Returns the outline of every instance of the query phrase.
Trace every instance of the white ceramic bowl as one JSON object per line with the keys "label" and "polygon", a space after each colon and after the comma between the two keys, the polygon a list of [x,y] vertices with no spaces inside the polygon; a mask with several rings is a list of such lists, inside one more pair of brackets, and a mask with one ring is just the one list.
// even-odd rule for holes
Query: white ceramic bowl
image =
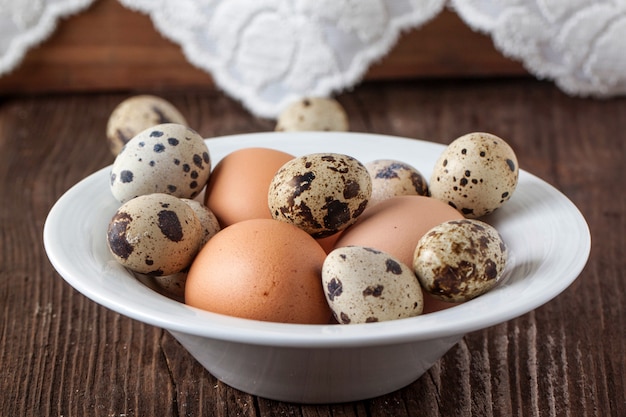
{"label": "white ceramic bowl", "polygon": [[[109,220],[119,206],[109,191],[109,168],[104,168],[81,181],[64,194],[50,211],[44,230],[44,244],[51,263],[67,282],[90,299],[119,313],[167,330],[213,375],[227,384],[246,392],[267,398],[302,403],[330,403],[364,399],[384,394],[406,386],[418,378],[467,333],[489,327],[527,313],[558,295],[576,279],[589,258],[590,236],[587,224],[578,210],[565,196],[542,180],[520,169],[519,186],[507,204],[485,219],[499,230],[511,253],[503,282],[489,293],[453,308],[417,317],[386,322],[351,325],[299,325],[262,322],[224,316],[196,309],[175,301],[149,288],[113,260],[108,251],[105,238]],[[428,178],[435,162],[444,146],[423,141],[368,134],[346,133],[277,133],[271,132],[210,139],[207,143],[214,164],[229,152],[243,147],[262,146],[278,149],[297,155],[318,152],[336,152],[351,155],[364,162],[381,158],[397,159],[412,164]]]}

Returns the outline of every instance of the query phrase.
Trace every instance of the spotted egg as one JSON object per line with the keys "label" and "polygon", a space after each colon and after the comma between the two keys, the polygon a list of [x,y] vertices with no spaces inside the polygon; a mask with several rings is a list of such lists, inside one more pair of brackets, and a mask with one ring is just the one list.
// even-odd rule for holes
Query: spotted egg
{"label": "spotted egg", "polygon": [[322,283],[327,301],[337,321],[342,324],[350,324],[386,321],[416,316],[421,314],[423,309],[423,296],[419,282],[411,268],[384,252],[361,246],[350,246],[336,249],[329,253],[324,262],[322,269]]}
{"label": "spotted egg", "polygon": [[127,202],[118,209],[110,221],[107,231],[107,245],[112,255],[119,263],[133,271],[148,275],[163,276],[177,273],[188,267],[199,250],[204,235],[202,227],[192,208],[178,198],[167,194],[157,193],[138,197]]}
{"label": "spotted egg", "polygon": [[476,219],[464,219],[445,222],[432,228],[419,240],[414,253],[413,268],[423,288],[434,297],[443,301],[462,302],[478,297],[493,288],[501,279],[506,265],[508,253],[506,245],[498,232],[493,226]]}
{"label": "spotted egg", "polygon": [[[202,229],[202,237],[199,243],[200,248],[204,246],[215,234],[221,230],[219,223],[217,218],[211,210],[199,201],[190,199],[180,199],[191,207],[199,221]],[[170,297],[179,301],[183,301],[186,281],[188,272],[187,267],[181,271],[170,275],[153,276],[151,277],[155,284],[163,290]]]}
{"label": "spotted egg", "polygon": [[300,99],[288,105],[279,115],[275,129],[277,131],[347,131],[349,127],[348,117],[344,109],[338,101],[332,98],[314,97]]}
{"label": "spotted egg", "polygon": [[365,166],[370,174],[372,181],[372,193],[370,201],[370,206],[392,197],[407,195],[414,195],[429,196],[427,181],[420,171],[411,165],[401,161],[390,159],[378,159],[366,163]]}
{"label": "spotted egg", "polygon": [[517,185],[519,172],[516,156],[512,148],[501,138],[490,133],[475,132],[460,137],[449,144],[441,154],[434,167],[429,183],[429,190],[432,197],[439,199],[456,208],[467,218],[478,218],[490,213],[497,209],[510,199]]}
{"label": "spotted egg", "polygon": [[268,195],[268,203],[272,217],[277,220],[294,224],[314,237],[319,238],[331,235],[346,228],[355,222],[368,204],[372,188],[370,176],[364,165],[356,159],[347,155],[335,153],[314,153],[295,158],[284,164],[276,173],[270,184]]}
{"label": "spotted egg", "polygon": [[214,213],[206,206],[197,200],[181,198],[181,200],[190,206],[193,210],[201,224],[203,235],[201,242],[202,246],[219,231],[221,230],[221,228],[218,220]]}
{"label": "spotted egg", "polygon": [[177,124],[162,124],[144,130],[131,139],[117,156],[112,166],[110,174],[110,186],[113,196],[119,201],[123,203],[137,196],[154,193],[165,193],[181,198],[193,198],[199,194],[208,181],[211,169],[211,161],[208,149],[202,137],[195,131],[183,125]]}
{"label": "spotted egg", "polygon": [[188,272],[188,268],[181,271],[170,275],[156,276],[149,276],[152,283],[156,286],[158,291],[170,298],[180,302],[184,302],[184,293]]}
{"label": "spotted egg", "polygon": [[111,152],[115,155],[119,153],[125,144],[140,132],[148,128],[159,124],[170,123],[175,123],[187,125],[187,121],[178,109],[170,102],[160,97],[152,95],[138,95],[127,98],[117,105],[112,112],[108,120],[106,128],[106,135]]}

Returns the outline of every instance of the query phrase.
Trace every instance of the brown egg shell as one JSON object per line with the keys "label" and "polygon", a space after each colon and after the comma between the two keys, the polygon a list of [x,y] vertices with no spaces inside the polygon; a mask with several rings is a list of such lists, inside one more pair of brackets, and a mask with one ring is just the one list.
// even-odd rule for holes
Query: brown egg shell
{"label": "brown egg shell", "polygon": [[251,147],[236,150],[226,155],[217,163],[210,176],[208,181],[204,198],[204,203],[217,217],[222,228],[241,221],[257,218],[272,218],[268,204],[268,192],[270,184],[276,173],[284,164],[295,157],[291,154],[270,148],[256,147]]}
{"label": "brown egg shell", "polygon": [[321,247],[310,235],[293,225],[271,219],[251,219],[236,223],[223,229],[207,242],[191,265],[185,286],[185,301],[188,305],[221,314],[262,321],[309,324],[329,324],[331,312],[325,300],[321,283],[321,270],[326,254]]}
{"label": "brown egg shell", "polygon": [[335,248],[347,246],[359,246],[370,247],[387,253],[407,265],[411,265],[415,248],[420,238],[433,227],[445,221],[464,219],[460,213],[446,204],[438,200],[423,196],[398,196],[386,200],[376,205],[367,208],[355,223],[342,232],[335,244]]}

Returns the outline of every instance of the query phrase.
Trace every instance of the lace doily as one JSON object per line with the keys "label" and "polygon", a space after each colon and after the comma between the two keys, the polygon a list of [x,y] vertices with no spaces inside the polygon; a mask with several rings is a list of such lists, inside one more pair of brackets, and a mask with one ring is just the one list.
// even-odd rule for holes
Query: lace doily
{"label": "lace doily", "polygon": [[324,96],[357,83],[371,64],[390,50],[403,29],[420,25],[443,10],[445,0],[237,0],[119,0],[128,7],[148,13],[160,32],[181,45],[188,61],[212,74],[217,84],[230,95],[241,100],[254,114],[273,118],[286,104],[303,96]]}
{"label": "lace doily", "polygon": [[[327,96],[353,86],[359,82],[369,67],[391,49],[403,30],[420,26],[449,6],[472,28],[490,35],[496,47],[505,55],[521,61],[532,75],[553,80],[566,93],[584,96],[608,96],[626,94],[626,0],[262,0],[118,0],[126,7],[148,14],[159,32],[180,45],[188,61],[211,74],[218,86],[231,96],[239,100],[255,115],[274,118],[289,103],[304,96]],[[58,19],[88,7],[95,0],[0,0],[0,76],[17,67],[27,51],[52,33]]]}
{"label": "lace doily", "polygon": [[470,27],[490,34],[496,47],[505,55],[521,61],[529,71],[537,77],[551,79],[564,91],[572,95],[589,96],[603,96],[620,95],[626,93],[626,0],[449,0],[455,10]]}

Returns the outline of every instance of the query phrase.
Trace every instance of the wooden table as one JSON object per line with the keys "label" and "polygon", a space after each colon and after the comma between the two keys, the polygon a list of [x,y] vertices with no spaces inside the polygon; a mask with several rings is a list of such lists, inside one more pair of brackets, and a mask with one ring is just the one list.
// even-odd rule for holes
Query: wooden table
{"label": "wooden table", "polygon": [[[211,377],[166,331],[134,321],[95,304],[66,284],[49,264],[42,245],[42,228],[49,209],[61,194],[82,178],[114,161],[103,138],[109,113],[128,94],[115,93],[0,97],[0,318],[0,416],[404,416],[626,416],[626,314],[625,259],[626,203],[624,182],[626,99],[598,100],[567,97],[551,84],[524,79],[520,80],[368,82],[338,97],[349,112],[352,130],[427,139],[445,143],[465,133],[480,130],[499,134],[515,148],[522,168],[537,175],[559,188],[581,209],[590,226],[594,242],[590,259],[579,279],[561,295],[541,308],[509,322],[467,335],[420,379],[397,392],[370,400],[338,405],[302,406],[257,398],[231,388]],[[250,116],[240,105],[212,89],[202,91],[159,93],[180,108],[194,128],[205,137],[272,130],[275,123]]]}

